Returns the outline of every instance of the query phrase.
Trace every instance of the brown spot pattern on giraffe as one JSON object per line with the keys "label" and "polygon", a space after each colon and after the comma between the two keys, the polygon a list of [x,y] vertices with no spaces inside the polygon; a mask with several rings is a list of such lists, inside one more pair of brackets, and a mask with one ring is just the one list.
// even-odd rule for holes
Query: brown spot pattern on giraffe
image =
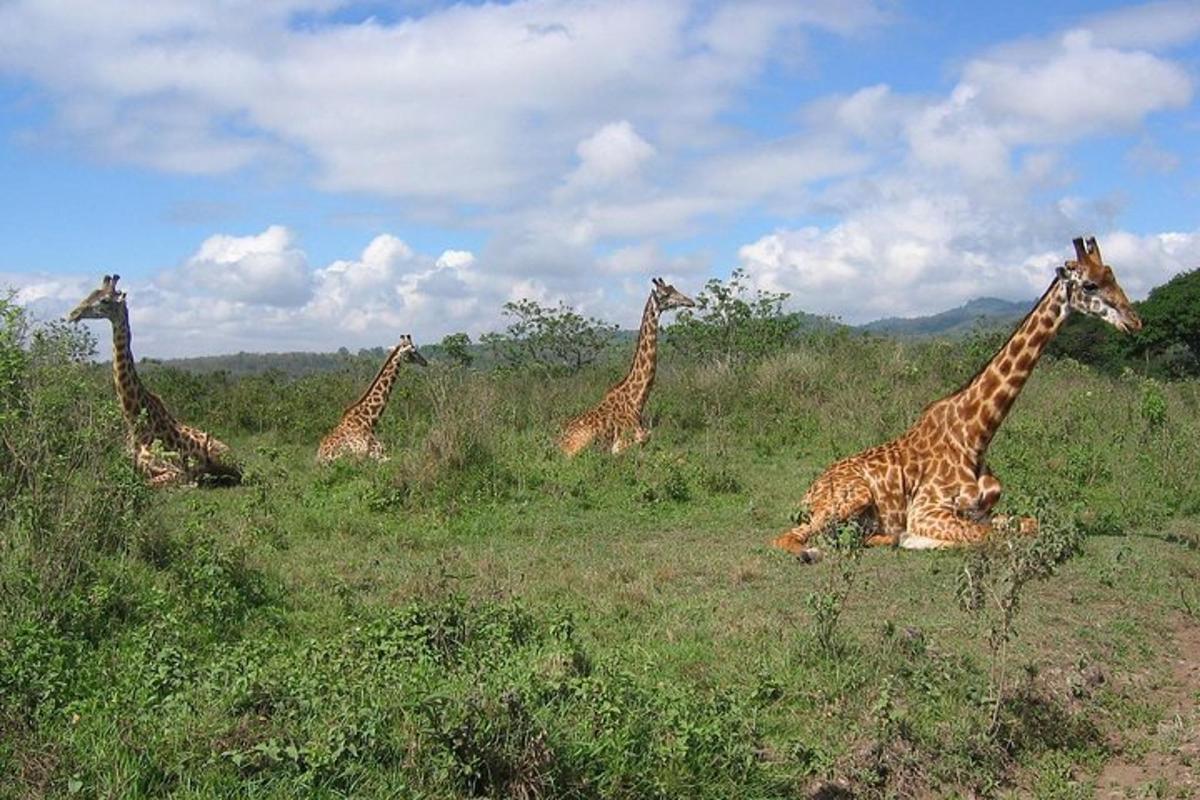
{"label": "brown spot pattern on giraffe", "polygon": [[[808,520],[777,537],[772,544],[794,553],[807,552],[812,536],[841,521],[856,520],[863,528],[869,545],[895,541],[908,548],[948,547],[982,540],[992,531],[988,516],[1001,495],[1001,485],[984,463],[985,450],[1037,362],[1042,349],[1061,326],[1071,309],[1086,311],[1086,307],[1070,304],[1072,288],[1095,276],[1101,265],[1098,247],[1091,240],[1089,262],[1070,262],[995,356],[965,387],[926,408],[912,427],[892,441],[835,462],[815,480],[803,497]],[[1135,331],[1141,324],[1113,279],[1106,301],[1122,315],[1123,324]],[[1036,521],[1020,520],[1015,527],[1027,533],[1036,531]],[[904,480],[892,479],[898,472]]]}
{"label": "brown spot pattern on giraffe", "polygon": [[660,279],[656,279],[643,311],[632,364],[627,376],[610,388],[595,407],[571,419],[565,424],[558,440],[559,449],[567,456],[573,456],[594,443],[602,445],[616,455],[633,443],[644,444],[651,435],[642,415],[655,378],[657,359],[657,336],[660,317],[663,312],[672,308],[695,305],[693,301]]}
{"label": "brown spot pattern on giraffe", "polygon": [[346,408],[336,426],[323,438],[318,447],[317,458],[318,463],[328,463],[343,457],[366,458],[377,460],[387,460],[385,447],[375,434],[375,426],[385,410],[396,381],[400,365],[405,362],[425,365],[426,361],[417,350],[410,336],[406,334],[389,353],[375,376],[357,400]]}
{"label": "brown spot pattern on giraffe", "polygon": [[194,483],[204,475],[228,482],[240,482],[241,470],[231,459],[229,447],[206,432],[178,422],[167,410],[160,398],[143,385],[137,373],[131,347],[131,333],[125,294],[117,290],[118,276],[105,275],[100,288],[89,294],[67,317],[72,323],[84,319],[108,319],[112,327],[114,384],[126,424],[127,444],[137,469],[155,487]]}

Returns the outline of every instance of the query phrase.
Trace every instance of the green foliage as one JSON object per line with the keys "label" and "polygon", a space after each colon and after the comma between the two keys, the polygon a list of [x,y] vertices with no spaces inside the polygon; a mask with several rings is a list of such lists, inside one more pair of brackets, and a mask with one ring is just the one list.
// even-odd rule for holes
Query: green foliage
{"label": "green foliage", "polygon": [[1159,430],[1165,425],[1167,417],[1167,401],[1161,385],[1151,377],[1143,381],[1139,413],[1150,430]]}
{"label": "green foliage", "polygon": [[1166,283],[1153,289],[1147,299],[1138,305],[1138,311],[1144,323],[1143,329],[1137,336],[1131,348],[1134,353],[1162,360],[1165,368],[1177,374],[1200,375],[1200,269],[1178,274]]}
{"label": "green foliage", "polygon": [[470,367],[475,358],[470,351],[471,340],[468,334],[464,332],[459,332],[446,335],[440,343],[444,354],[453,364],[464,367]]}
{"label": "green foliage", "polygon": [[1100,320],[1076,315],[1069,320],[1048,350],[1054,355],[1065,355],[1115,375],[1128,368],[1161,379],[1177,379],[1200,375],[1200,269],[1178,274],[1166,283],[1153,289],[1147,299],[1134,305],[1143,322],[1143,329],[1134,335],[1122,334]]}
{"label": "green foliage", "polygon": [[[835,531],[824,562],[804,566],[764,546],[813,477],[832,460],[900,433],[930,400],[955,387],[990,355],[987,333],[963,342],[894,342],[827,327],[798,334],[776,354],[689,362],[667,357],[648,409],[652,439],[618,459],[592,452],[564,461],[551,435],[583,398],[597,398],[613,378],[609,363],[549,375],[545,368],[403,370],[378,432],[392,458],[384,464],[313,465],[314,445],[379,366],[372,353],[344,354],[334,370],[303,375],[208,373],[147,364],[143,376],[180,417],[226,439],[246,462],[246,485],[226,491],[148,491],[129,465],[108,367],[77,362],[92,345],[78,330],[36,325],[4,308],[4,415],[0,435],[0,796],[801,797],[834,786],[863,797],[1065,793],[1099,769],[1108,739],[1154,728],[1156,705],[1149,688],[1090,689],[1076,662],[1098,662],[1126,674],[1151,674],[1167,656],[1173,618],[1165,609],[1195,614],[1196,517],[1200,512],[1200,390],[1194,380],[1146,382],[1140,375],[1107,376],[1065,358],[1041,365],[989,451],[989,464],[1006,485],[1001,511],[1032,510],[1043,520],[1041,537],[996,541],[994,550],[936,553],[865,549],[851,531]],[[950,577],[963,574],[978,587],[973,611],[958,610]]]}
{"label": "green foliage", "polygon": [[538,366],[557,370],[576,371],[594,362],[610,343],[618,327],[593,317],[585,317],[563,303],[556,307],[546,307],[531,299],[523,299],[518,301],[505,303],[502,314],[512,320],[503,333],[489,333],[480,338],[501,361],[510,367]]}
{"label": "green foliage", "polygon": [[744,270],[737,268],[726,282],[712,277],[696,297],[696,308],[683,308],[666,331],[670,346],[690,358],[731,362],[745,360],[756,360],[790,346],[806,323],[805,316],[799,313],[784,313],[783,306],[790,295],[751,288]]}
{"label": "green foliage", "polygon": [[804,602],[811,615],[813,639],[820,651],[827,657],[834,658],[841,654],[845,644],[839,636],[838,623],[842,616],[846,602],[858,582],[859,572],[858,567],[864,547],[863,532],[856,523],[848,523],[823,533],[814,544],[825,547],[830,563],[825,569],[823,584],[819,590],[806,595]]}
{"label": "green foliage", "polygon": [[1001,724],[1000,713],[1009,700],[1009,648],[1016,634],[1016,626],[1022,600],[1031,585],[1051,577],[1065,561],[1077,555],[1082,547],[1084,530],[1078,522],[1063,520],[1043,504],[1037,517],[1039,524],[1038,535],[1031,537],[1013,533],[997,535],[983,545],[972,549],[958,576],[958,596],[961,607],[972,614],[973,619],[986,635],[989,657],[992,713],[989,735],[995,734]]}

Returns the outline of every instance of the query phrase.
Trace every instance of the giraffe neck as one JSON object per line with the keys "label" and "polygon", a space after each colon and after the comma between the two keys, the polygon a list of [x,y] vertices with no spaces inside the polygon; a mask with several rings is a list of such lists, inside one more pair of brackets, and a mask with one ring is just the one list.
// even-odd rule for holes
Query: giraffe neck
{"label": "giraffe neck", "polygon": [[1014,401],[1025,385],[1044,350],[1065,322],[1070,310],[1067,284],[1057,278],[1007,341],[971,382],[953,398],[964,430],[964,445],[977,456],[983,453],[1010,410]]}
{"label": "giraffe neck", "polygon": [[372,430],[385,410],[396,379],[401,361],[401,350],[398,345],[388,356],[372,381],[359,399],[346,410],[344,417],[352,417],[360,424]]}
{"label": "giraffe neck", "polygon": [[655,378],[657,355],[657,337],[660,311],[652,292],[644,309],[633,361],[630,370],[623,383],[623,388],[631,397],[637,410],[641,411],[647,399]]}
{"label": "giraffe neck", "polygon": [[135,424],[145,405],[145,397],[147,393],[136,371],[134,359],[131,348],[131,334],[127,309],[121,307],[117,317],[112,320],[113,338],[113,371],[115,387],[122,406],[123,415],[130,426]]}

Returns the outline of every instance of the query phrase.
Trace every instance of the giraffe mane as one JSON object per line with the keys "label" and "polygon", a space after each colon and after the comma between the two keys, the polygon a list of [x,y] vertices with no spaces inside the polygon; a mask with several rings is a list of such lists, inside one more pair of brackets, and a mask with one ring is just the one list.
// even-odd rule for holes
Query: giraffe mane
{"label": "giraffe mane", "polygon": [[397,344],[389,353],[380,366],[375,375],[357,399],[345,407],[343,413],[347,412],[354,408],[363,402],[371,392],[376,385],[380,378],[400,349],[401,345]]}
{"label": "giraffe mane", "polygon": [[[1034,313],[1042,304],[1060,280],[1056,278],[1022,318],[1012,329],[1005,341],[1012,338],[1015,333],[1020,330]],[[952,397],[962,392],[981,376],[991,362],[990,358],[983,362],[973,374],[957,388],[946,397]],[[939,398],[926,405],[922,412],[935,405],[945,398]]]}

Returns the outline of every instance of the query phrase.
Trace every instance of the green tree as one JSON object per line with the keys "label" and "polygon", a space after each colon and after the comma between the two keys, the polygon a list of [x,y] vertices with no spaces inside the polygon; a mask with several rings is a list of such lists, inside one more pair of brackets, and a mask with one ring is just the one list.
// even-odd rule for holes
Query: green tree
{"label": "green tree", "polygon": [[441,347],[444,353],[449,360],[459,366],[468,367],[473,363],[474,358],[469,349],[471,344],[470,336],[464,332],[458,332],[444,336],[441,342]]}
{"label": "green tree", "polygon": [[729,361],[761,358],[786,346],[805,325],[806,315],[795,312],[783,312],[783,306],[790,294],[751,289],[744,270],[737,268],[726,282],[713,277],[696,297],[696,308],[682,310],[666,331],[671,346],[694,358],[714,358]]}
{"label": "green tree", "polygon": [[1157,367],[1156,371],[1173,377],[1200,374],[1200,269],[1177,274],[1168,282],[1153,289],[1147,299],[1137,306],[1144,325],[1143,330],[1129,341],[1129,348],[1133,354],[1147,360]]}
{"label": "green tree", "polygon": [[1066,356],[1110,374],[1119,374],[1128,361],[1128,346],[1123,339],[1124,335],[1117,332],[1108,324],[1098,319],[1080,314],[1072,314],[1048,346],[1047,353],[1057,357]]}
{"label": "green tree", "polygon": [[480,340],[491,347],[499,360],[511,367],[536,365],[554,369],[576,370],[595,361],[610,343],[618,327],[594,317],[585,317],[562,302],[556,307],[546,307],[531,299],[505,303],[502,314],[512,320],[503,333],[487,333]]}

